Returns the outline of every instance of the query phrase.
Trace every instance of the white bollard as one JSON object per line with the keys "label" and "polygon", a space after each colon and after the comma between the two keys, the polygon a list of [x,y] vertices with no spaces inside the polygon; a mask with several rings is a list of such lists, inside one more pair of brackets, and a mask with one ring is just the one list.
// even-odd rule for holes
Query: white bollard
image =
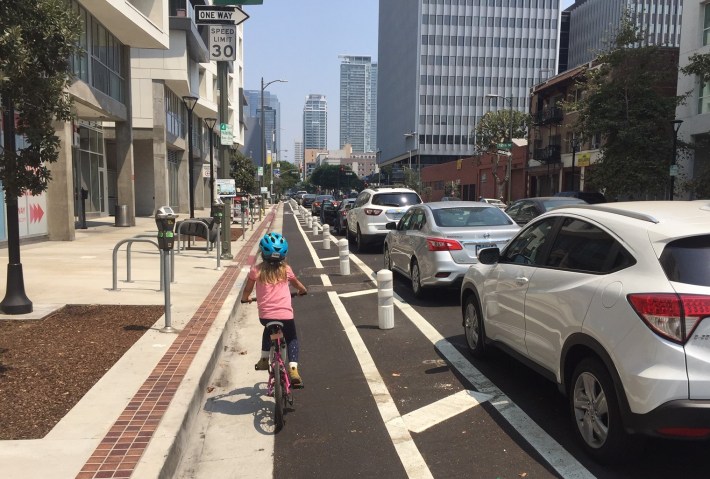
{"label": "white bollard", "polygon": [[327,225],[323,225],[323,249],[328,250],[330,249],[331,245],[330,227],[326,224]]}
{"label": "white bollard", "polygon": [[312,220],[313,220],[312,216],[308,215],[306,217],[306,224],[307,228],[311,228],[312,226]]}
{"label": "white bollard", "polygon": [[312,226],[312,233],[314,236],[318,236],[319,232],[319,227],[318,220],[316,219],[314,219]]}
{"label": "white bollard", "polygon": [[349,256],[348,239],[342,239],[338,241],[339,252],[340,268],[340,274],[344,276],[350,275],[350,263]]}
{"label": "white bollard", "polygon": [[377,272],[378,298],[378,311],[379,329],[392,329],[394,325],[393,284],[393,273],[389,270],[384,269]]}

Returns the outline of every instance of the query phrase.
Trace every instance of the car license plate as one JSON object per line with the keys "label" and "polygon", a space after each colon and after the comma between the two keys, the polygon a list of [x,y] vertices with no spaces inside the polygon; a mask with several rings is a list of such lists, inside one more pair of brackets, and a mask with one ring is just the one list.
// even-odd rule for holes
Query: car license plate
{"label": "car license plate", "polygon": [[386,213],[389,218],[395,220],[400,220],[403,215],[403,213],[399,211],[395,210],[388,210]]}
{"label": "car license plate", "polygon": [[492,248],[498,246],[495,244],[477,244],[476,247],[476,255],[481,249],[488,248]]}

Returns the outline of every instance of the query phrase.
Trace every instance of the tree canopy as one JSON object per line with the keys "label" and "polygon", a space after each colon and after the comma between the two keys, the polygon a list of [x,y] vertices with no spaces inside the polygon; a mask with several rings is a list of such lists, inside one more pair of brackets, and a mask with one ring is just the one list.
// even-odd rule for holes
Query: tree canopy
{"label": "tree canopy", "polygon": [[675,115],[675,109],[681,98],[675,95],[675,79],[678,71],[672,66],[677,64],[677,51],[644,44],[644,35],[636,26],[627,12],[622,19],[619,31],[609,49],[598,56],[598,65],[587,70],[579,86],[585,91],[579,100],[565,105],[567,111],[577,111],[578,115],[574,133],[587,141],[596,135],[602,137],[598,160],[588,172],[587,181],[605,189],[606,195],[639,198],[660,198],[666,195],[669,183],[669,167],[673,157],[673,136],[672,121]]}
{"label": "tree canopy", "polygon": [[508,109],[489,111],[480,120],[476,127],[476,146],[481,151],[491,151],[496,149],[497,143],[503,143],[508,142],[511,137],[511,122],[512,120],[513,134],[512,138],[527,138],[528,125],[530,124],[530,116],[520,111]]}
{"label": "tree canopy", "polygon": [[0,95],[4,112],[16,111],[16,133],[26,139],[16,151],[0,150],[0,180],[8,196],[18,197],[27,192],[36,195],[46,190],[51,176],[47,165],[58,160],[59,138],[55,135],[54,120],[72,120],[71,99],[66,90],[72,79],[70,60],[72,56],[80,52],[78,42],[82,27],[77,13],[71,10],[65,0],[1,0],[0,8]]}
{"label": "tree canopy", "polygon": [[325,189],[338,189],[342,190],[347,189],[358,189],[362,188],[362,181],[357,177],[349,166],[331,165],[326,164],[316,167],[309,178],[310,183]]}
{"label": "tree canopy", "polygon": [[243,192],[255,193],[257,188],[256,176],[257,170],[256,166],[253,164],[252,159],[247,157],[241,152],[237,150],[230,151],[230,176],[235,179],[235,186]]}

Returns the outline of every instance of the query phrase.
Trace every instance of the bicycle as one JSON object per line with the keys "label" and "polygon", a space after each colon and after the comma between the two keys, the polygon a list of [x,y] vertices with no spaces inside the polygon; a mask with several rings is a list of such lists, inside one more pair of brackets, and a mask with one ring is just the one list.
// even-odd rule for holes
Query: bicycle
{"label": "bicycle", "polygon": [[[288,359],[288,353],[287,344],[283,335],[283,321],[270,321],[264,326],[267,328],[271,341],[269,356],[269,376],[267,384],[267,396],[274,397],[275,406],[274,413],[275,431],[278,432],[283,428],[284,422],[284,409],[287,407],[293,408],[294,400],[292,386],[284,358]],[[240,301],[243,303],[250,303],[257,299],[251,298],[247,301]],[[297,296],[297,293],[291,293],[291,297]]]}

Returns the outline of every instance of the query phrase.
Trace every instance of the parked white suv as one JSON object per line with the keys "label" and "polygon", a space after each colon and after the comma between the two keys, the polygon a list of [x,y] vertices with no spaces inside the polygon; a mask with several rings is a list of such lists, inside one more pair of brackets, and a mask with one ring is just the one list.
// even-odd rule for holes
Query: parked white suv
{"label": "parked white suv", "polygon": [[623,459],[628,450],[642,443],[637,437],[629,441],[630,434],[701,440],[710,436],[710,201],[636,202],[562,206],[533,219],[501,250],[490,248],[479,251],[479,263],[471,266],[464,279],[461,291],[463,326],[468,347],[475,357],[483,357],[490,346],[496,345],[554,381],[568,398],[569,416],[577,436],[586,452],[599,462],[613,462]]}
{"label": "parked white suv", "polygon": [[383,241],[388,232],[385,226],[388,222],[398,221],[411,205],[423,203],[420,197],[414,190],[406,188],[367,188],[360,192],[353,206],[347,213],[347,222],[346,235],[349,240],[354,240],[358,250],[376,241]]}

